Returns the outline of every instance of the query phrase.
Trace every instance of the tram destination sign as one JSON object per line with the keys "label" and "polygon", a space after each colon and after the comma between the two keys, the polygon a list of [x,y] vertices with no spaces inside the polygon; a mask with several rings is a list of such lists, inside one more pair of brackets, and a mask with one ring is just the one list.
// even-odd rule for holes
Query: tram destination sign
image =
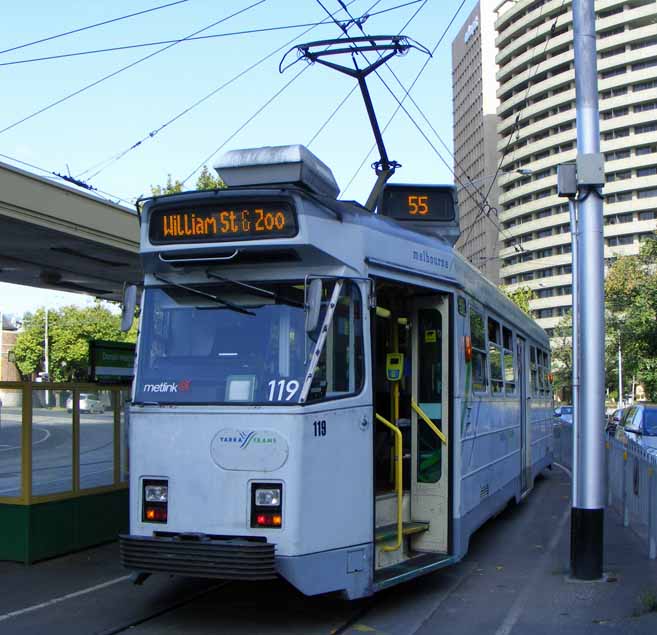
{"label": "tram destination sign", "polygon": [[456,217],[455,195],[453,186],[437,185],[421,185],[387,184],[384,189],[379,206],[379,213],[397,220],[441,222],[447,222],[454,221]]}
{"label": "tram destination sign", "polygon": [[149,237],[151,242],[157,244],[199,243],[250,240],[265,238],[292,237],[296,235],[298,230],[296,214],[291,204],[282,201],[268,202],[223,201],[217,204],[202,204],[195,206],[156,208],[150,213],[149,228]]}

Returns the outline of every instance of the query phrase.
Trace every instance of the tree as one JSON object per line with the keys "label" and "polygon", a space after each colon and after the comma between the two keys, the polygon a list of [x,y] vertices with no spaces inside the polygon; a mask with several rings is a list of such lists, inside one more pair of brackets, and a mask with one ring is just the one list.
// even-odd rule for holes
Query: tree
{"label": "tree", "polygon": [[607,318],[607,357],[615,360],[619,345],[622,352],[624,385],[628,385],[634,379],[644,384],[648,395],[657,399],[657,236],[644,242],[638,255],[618,257],[610,268],[605,283]]}
{"label": "tree", "polygon": [[[136,339],[136,325],[127,333],[120,332],[120,316],[113,313],[98,301],[93,307],[83,308],[69,306],[48,312],[49,365],[50,377],[52,381],[73,381],[87,378],[89,363],[89,341],[94,340],[128,341],[133,343]],[[33,314],[25,314],[23,321],[23,330],[19,333],[14,350],[17,365],[24,378],[44,369],[45,309],[39,309]]]}
{"label": "tree", "polygon": [[[204,165],[196,182],[196,190],[201,191],[219,189],[225,189],[227,185],[218,177],[214,177],[209,170],[207,166]],[[171,174],[168,174],[166,183],[163,186],[159,185],[151,186],[151,192],[153,196],[159,196],[178,193],[183,191],[183,183],[177,179],[173,180]]]}
{"label": "tree", "polygon": [[531,317],[533,317],[530,307],[530,301],[537,298],[535,291],[528,287],[527,286],[519,287],[511,291],[506,286],[499,286],[500,290],[526,314]]}
{"label": "tree", "polygon": [[[609,395],[617,397],[618,375],[618,349],[620,344],[623,360],[623,385],[630,386],[633,380],[644,384],[648,398],[657,399],[657,237],[643,243],[639,255],[618,257],[610,268],[605,281],[605,378]],[[563,388],[570,391],[572,367],[571,316],[567,315],[557,325],[553,338],[552,355],[556,389]]]}

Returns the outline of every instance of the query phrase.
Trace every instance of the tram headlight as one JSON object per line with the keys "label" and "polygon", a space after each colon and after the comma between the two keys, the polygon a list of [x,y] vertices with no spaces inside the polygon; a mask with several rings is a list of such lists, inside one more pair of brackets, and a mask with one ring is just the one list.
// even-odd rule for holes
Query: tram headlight
{"label": "tram headlight", "polygon": [[251,499],[251,527],[256,528],[282,528],[283,524],[282,498],[283,488],[283,483],[251,483],[250,489]]}
{"label": "tram headlight", "polygon": [[157,502],[164,503],[168,502],[168,484],[161,484],[153,485],[155,484],[144,485],[144,500],[147,502]]}
{"label": "tram headlight", "polygon": [[255,490],[255,505],[258,507],[280,507],[281,495],[280,488],[259,488]]}
{"label": "tram headlight", "polygon": [[152,523],[166,523],[168,519],[168,481],[164,479],[144,479],[142,487],[142,521]]}

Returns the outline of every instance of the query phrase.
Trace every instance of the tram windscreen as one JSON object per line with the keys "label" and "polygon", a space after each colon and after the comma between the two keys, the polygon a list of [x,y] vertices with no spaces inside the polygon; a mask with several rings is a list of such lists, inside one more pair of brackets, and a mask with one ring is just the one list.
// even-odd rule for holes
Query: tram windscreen
{"label": "tram windscreen", "polygon": [[[307,367],[315,346],[316,334],[305,332],[304,283],[258,285],[258,289],[274,293],[270,297],[225,285],[184,285],[188,287],[147,287],[144,297],[135,392],[135,401],[139,403],[201,404],[226,403],[295,404],[299,400]],[[348,290],[341,299],[342,310],[336,311],[334,340],[330,349],[332,359],[327,363],[325,349],[308,400],[338,397],[354,391],[363,382],[354,378],[356,347],[362,359],[362,323],[355,324],[351,285],[344,285]],[[357,347],[353,336],[345,338],[344,333],[359,333]],[[327,380],[326,367],[333,369]],[[345,325],[345,317],[352,320],[350,325]]]}

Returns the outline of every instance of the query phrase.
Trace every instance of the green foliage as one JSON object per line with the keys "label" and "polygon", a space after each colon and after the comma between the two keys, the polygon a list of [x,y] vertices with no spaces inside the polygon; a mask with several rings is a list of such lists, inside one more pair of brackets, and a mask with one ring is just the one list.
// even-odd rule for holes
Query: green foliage
{"label": "green foliage", "polygon": [[[618,377],[618,354],[619,340],[623,359],[623,385],[630,387],[632,380],[644,384],[648,398],[657,400],[657,235],[655,239],[645,241],[638,255],[618,257],[610,268],[605,281],[605,331],[606,335],[605,350],[606,383],[610,395],[617,395]],[[555,391],[564,388],[569,392],[572,384],[572,370],[571,317],[569,313],[557,325],[553,339],[552,354]]]}
{"label": "green foliage", "polygon": [[[134,342],[136,338],[136,325],[127,333],[120,332],[120,316],[114,314],[98,301],[94,307],[82,308],[70,306],[48,311],[49,355],[50,378],[54,381],[67,381],[85,379],[88,373],[89,359],[89,341],[99,339],[105,340]],[[19,334],[14,348],[17,366],[23,376],[29,376],[44,369],[45,309],[39,309],[33,314],[25,314],[23,321],[23,329]]]}
{"label": "green foliage", "polygon": [[530,301],[537,297],[535,291],[528,287],[527,286],[519,287],[512,291],[508,291],[508,287],[501,286],[498,288],[526,314],[532,317],[530,306]]}
{"label": "green foliage", "polygon": [[[227,185],[218,177],[214,177],[209,170],[207,166],[203,166],[200,174],[197,180],[195,189],[201,191],[219,189],[225,189]],[[171,174],[168,174],[166,183],[163,186],[159,185],[151,186],[151,192],[153,196],[158,196],[178,193],[183,191],[183,183],[177,179],[173,180]]]}

